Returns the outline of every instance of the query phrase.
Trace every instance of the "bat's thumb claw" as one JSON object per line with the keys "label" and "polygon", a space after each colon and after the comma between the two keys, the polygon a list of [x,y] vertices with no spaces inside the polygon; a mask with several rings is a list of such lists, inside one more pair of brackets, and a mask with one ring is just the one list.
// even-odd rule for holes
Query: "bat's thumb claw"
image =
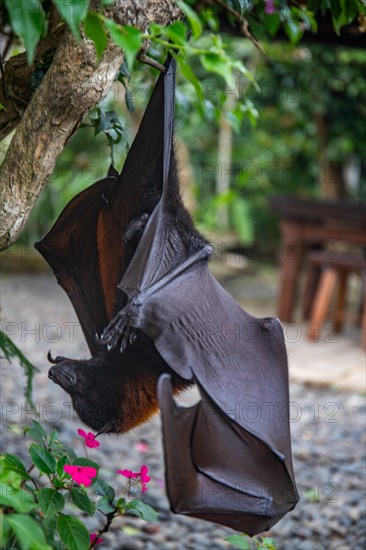
{"label": "bat's thumb claw", "polygon": [[53,358],[51,354],[51,350],[50,349],[47,355],[47,358],[50,363],[55,364],[57,363],[56,359]]}

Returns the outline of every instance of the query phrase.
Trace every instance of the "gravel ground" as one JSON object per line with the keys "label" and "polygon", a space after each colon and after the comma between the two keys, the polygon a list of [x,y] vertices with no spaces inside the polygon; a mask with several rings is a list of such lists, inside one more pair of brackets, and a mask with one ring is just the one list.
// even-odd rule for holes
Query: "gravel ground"
{"label": "gravel ground", "polygon": [[[290,388],[292,437],[295,472],[301,499],[297,507],[269,532],[276,539],[278,550],[360,550],[366,547],[365,532],[365,398],[361,395],[293,383]],[[82,445],[75,435],[82,423],[71,413],[68,395],[47,379],[48,364],[45,358],[48,350],[52,349],[53,356],[59,354],[79,358],[88,354],[71,307],[63,293],[49,275],[3,274],[1,283],[2,329],[9,334],[41,372],[34,379],[34,397],[41,416],[50,429],[57,428],[63,441],[71,445],[82,455]],[[133,517],[121,518],[104,538],[104,542],[99,548],[160,550],[221,549],[232,547],[224,540],[232,531],[210,523],[171,514],[164,490],[164,480],[160,420],[157,415],[153,420],[120,437],[103,437],[101,450],[91,450],[89,456],[103,463],[106,479],[115,479],[113,472],[118,468],[138,469],[142,463],[148,464],[152,477],[148,492],[142,498],[159,512],[159,522],[156,526]],[[21,397],[25,379],[16,364],[10,365],[4,360],[1,369],[2,413],[1,449],[18,454],[27,460],[26,444],[22,437],[16,434],[21,424],[30,420],[32,414],[26,410]],[[86,516],[82,517],[90,531],[101,525],[102,518],[91,519]],[[181,401],[187,404],[196,398],[192,390],[184,395]],[[148,446],[144,450],[141,441]]]}

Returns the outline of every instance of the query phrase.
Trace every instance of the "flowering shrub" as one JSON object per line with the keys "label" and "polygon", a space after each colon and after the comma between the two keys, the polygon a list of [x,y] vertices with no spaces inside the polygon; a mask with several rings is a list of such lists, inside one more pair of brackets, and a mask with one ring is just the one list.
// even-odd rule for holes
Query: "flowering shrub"
{"label": "flowering shrub", "polygon": [[[132,486],[139,486],[143,492],[147,491],[147,485],[150,480],[146,464],[141,466],[140,473],[124,469],[117,472],[128,479],[121,498],[117,498],[114,489],[99,477],[100,464],[86,457],[77,457],[73,449],[61,443],[55,430],[48,435],[39,422],[32,420],[32,426],[26,429],[27,436],[33,441],[29,447],[31,463],[28,469],[17,456],[10,454],[0,455],[0,524],[2,528],[0,532],[0,547],[5,549],[16,548],[35,550],[67,549],[72,550],[87,550],[95,547],[103,542],[102,535],[108,531],[113,520],[124,514],[134,514],[147,521],[156,521],[157,515],[151,507],[136,498],[131,498]],[[98,512],[104,517],[104,523],[97,532],[89,533],[83,523],[75,516],[76,508],[92,516]],[[87,433],[80,429],[78,433],[84,440],[84,445],[89,448],[98,448],[100,444],[91,432]]]}

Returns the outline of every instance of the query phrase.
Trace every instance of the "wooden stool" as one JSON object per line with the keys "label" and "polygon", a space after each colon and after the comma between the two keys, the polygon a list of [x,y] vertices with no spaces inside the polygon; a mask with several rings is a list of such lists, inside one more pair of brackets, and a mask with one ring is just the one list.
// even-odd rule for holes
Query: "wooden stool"
{"label": "wooden stool", "polygon": [[321,271],[318,285],[312,305],[310,316],[310,323],[307,334],[309,340],[317,341],[320,332],[324,325],[325,319],[329,311],[330,304],[334,291],[338,287],[336,303],[336,307],[333,317],[335,332],[339,332],[341,330],[345,315],[347,281],[348,277],[352,272],[361,275],[363,279],[362,286],[362,292],[361,319],[363,346],[366,347],[366,291],[365,287],[366,259],[359,256],[346,253],[338,253],[326,251],[313,251],[310,258],[311,269],[315,272],[320,269]]}

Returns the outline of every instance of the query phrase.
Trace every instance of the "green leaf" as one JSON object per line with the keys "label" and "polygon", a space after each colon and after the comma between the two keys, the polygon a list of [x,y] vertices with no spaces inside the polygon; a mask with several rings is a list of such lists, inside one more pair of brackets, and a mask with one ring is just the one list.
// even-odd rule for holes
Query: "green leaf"
{"label": "green leaf", "polygon": [[196,39],[200,37],[202,33],[202,24],[200,19],[197,13],[189,6],[184,2],[177,0],[176,2],[177,4],[186,16],[190,26],[192,30],[192,36]]}
{"label": "green leaf", "polygon": [[266,29],[268,30],[270,36],[275,36],[280,26],[280,18],[278,12],[276,12],[272,14],[265,14],[264,17]]}
{"label": "green leaf", "polygon": [[72,448],[66,445],[63,445],[62,447],[63,451],[67,453],[67,455],[71,461],[73,461],[77,459],[77,455],[76,454]]}
{"label": "green leaf", "polygon": [[158,518],[156,511],[152,507],[138,499],[132,499],[127,505],[125,509],[130,513],[138,516],[144,520],[150,522],[156,522]]}
{"label": "green leaf", "polygon": [[233,79],[232,72],[227,60],[218,54],[213,52],[208,52],[210,53],[205,53],[200,56],[201,63],[206,71],[215,73],[219,75],[226,81],[230,88],[234,87],[233,86]]}
{"label": "green leaf", "polygon": [[60,14],[67,23],[76,37],[80,39],[80,33],[79,29],[80,23],[84,20],[87,15],[88,10],[89,6],[89,0],[67,0],[65,3],[65,0],[53,0],[56,5],[58,10]]}
{"label": "green leaf", "polygon": [[63,479],[66,474],[64,470],[64,465],[68,463],[69,461],[68,457],[65,455],[64,455],[58,460],[56,468],[56,472],[59,478]]}
{"label": "green leaf", "polygon": [[9,507],[21,513],[27,513],[36,508],[36,504],[34,498],[32,494],[17,487],[9,483],[0,482],[0,504],[5,507]]}
{"label": "green leaf", "polygon": [[25,466],[23,464],[16,455],[6,454],[4,456],[3,464],[5,468],[15,472],[23,479],[30,479],[30,477],[26,470]]}
{"label": "green leaf", "polygon": [[0,102],[0,110],[6,110],[5,106]]}
{"label": "green leaf", "polygon": [[56,462],[53,456],[49,452],[42,448],[32,443],[29,450],[34,465],[38,468],[40,472],[44,473],[49,474],[55,473],[56,469]]}
{"label": "green leaf", "polygon": [[290,40],[291,44],[297,44],[297,43],[301,38],[303,34],[303,32],[301,28],[299,23],[294,21],[293,19],[289,18],[285,24],[284,27],[285,32]]}
{"label": "green leaf", "polygon": [[187,39],[186,35],[187,35],[185,26],[182,22],[178,21],[171,25],[167,26],[164,30],[166,36],[175,44],[183,46],[187,43]]}
{"label": "green leaf", "polygon": [[142,36],[141,31],[131,26],[122,26],[109,19],[105,18],[104,21],[114,43],[120,47],[124,51],[126,59],[127,66],[132,69],[135,57],[141,48],[142,40]]}
{"label": "green leaf", "polygon": [[273,538],[269,537],[261,537],[261,545],[258,547],[267,550],[276,550],[276,544]]}
{"label": "green leaf", "polygon": [[116,507],[120,508],[124,510],[126,506],[126,499],[122,497],[118,499],[116,503]]}
{"label": "green leaf", "polygon": [[239,15],[243,15],[248,8],[250,7],[251,3],[249,0],[234,0],[235,9],[241,14]]}
{"label": "green leaf", "polygon": [[27,515],[23,514],[10,514],[7,518],[9,525],[14,532],[18,540],[22,550],[52,550],[51,546],[47,544],[44,532],[38,523],[34,519]]}
{"label": "green leaf", "polygon": [[192,84],[196,91],[197,96],[202,99],[202,88],[201,84],[194,73],[191,67],[184,59],[181,55],[175,57],[179,65],[180,70],[184,77]]}
{"label": "green leaf", "polygon": [[359,10],[358,3],[359,2],[355,2],[347,0],[330,0],[333,25],[337,33],[339,36],[341,27],[352,22],[355,17],[356,17]]}
{"label": "green leaf", "polygon": [[125,91],[125,100],[126,106],[130,114],[132,114],[133,113],[135,108],[134,106],[134,102],[133,95],[127,85],[126,84],[124,85]]}
{"label": "green leaf", "polygon": [[49,488],[44,488],[39,491],[39,504],[41,509],[45,516],[53,514],[56,514],[62,510],[65,504],[65,500],[61,493],[58,492],[53,489]]}
{"label": "green leaf", "polygon": [[42,425],[37,421],[32,419],[32,425],[33,426],[26,428],[26,433],[33,439],[38,443],[41,445],[45,442],[47,438],[47,434]]}
{"label": "green leaf", "polygon": [[90,539],[88,531],[81,521],[76,518],[69,515],[59,514],[57,522],[57,531],[62,541],[68,550],[88,550],[90,543]]}
{"label": "green leaf", "polygon": [[6,547],[6,543],[8,539],[9,529],[9,525],[7,521],[7,515],[4,514],[2,509],[0,509],[0,545],[1,549]]}
{"label": "green leaf", "polygon": [[88,513],[91,517],[94,513],[96,508],[93,502],[91,501],[86,492],[81,489],[74,486],[71,491],[71,498],[74,504],[80,509]]}
{"label": "green leaf", "polygon": [[250,550],[250,545],[245,537],[247,537],[247,535],[241,535],[235,534],[230,536],[223,540],[226,540],[236,547],[242,550]]}
{"label": "green leaf", "polygon": [[112,502],[115,496],[115,490],[104,481],[100,479],[97,479],[92,485],[97,495],[102,496],[106,496]]}
{"label": "green leaf", "polygon": [[98,463],[90,459],[82,457],[75,459],[72,464],[75,465],[79,466],[83,466],[92,467],[98,470],[99,470],[100,466]]}
{"label": "green leaf", "polygon": [[29,65],[33,60],[36,46],[43,34],[45,23],[45,15],[39,0],[5,0],[6,5],[12,29],[23,41],[27,52],[27,58]]}
{"label": "green leaf", "polygon": [[61,550],[60,545],[54,543],[54,536],[56,529],[57,519],[57,515],[51,515],[42,519],[42,527],[46,534],[46,538],[49,543],[54,545],[54,550]]}
{"label": "green leaf", "polygon": [[108,43],[108,39],[107,34],[100,18],[98,14],[93,12],[89,12],[85,20],[84,25],[85,34],[93,41],[98,59],[101,57],[106,48]]}
{"label": "green leaf", "polygon": [[107,496],[102,496],[99,500],[96,507],[97,509],[98,510],[104,514],[109,514],[114,512],[115,508],[111,503]]}

